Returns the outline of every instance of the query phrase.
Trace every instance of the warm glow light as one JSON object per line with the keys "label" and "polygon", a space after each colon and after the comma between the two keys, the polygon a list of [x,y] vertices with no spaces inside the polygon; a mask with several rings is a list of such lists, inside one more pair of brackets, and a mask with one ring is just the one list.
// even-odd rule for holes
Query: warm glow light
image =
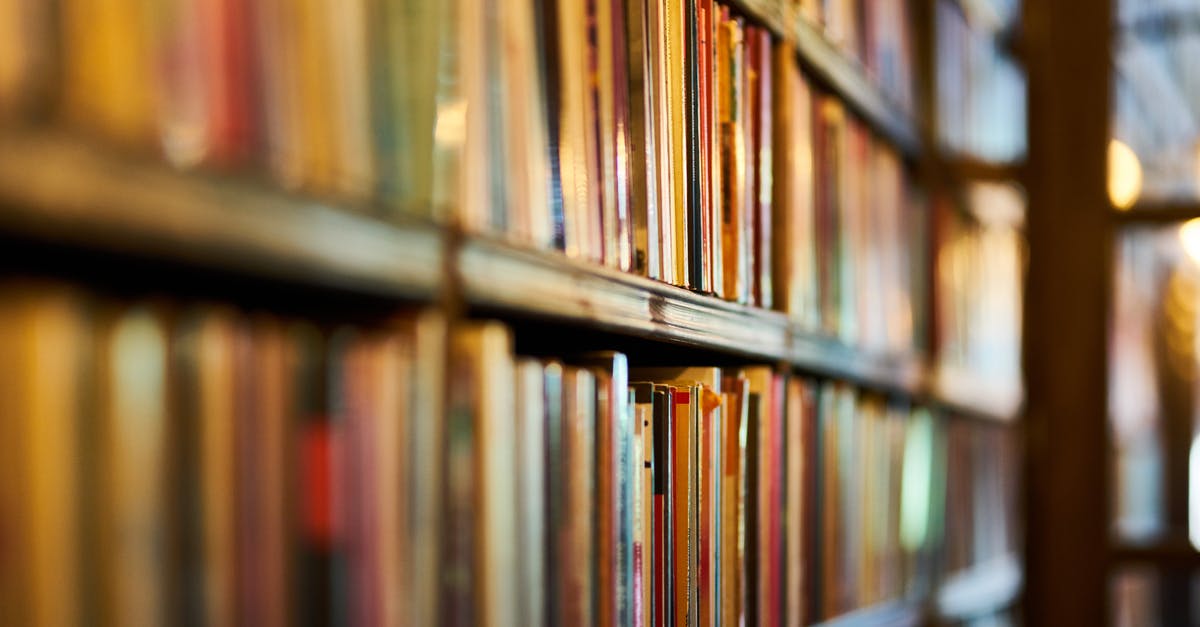
{"label": "warm glow light", "polygon": [[1141,192],[1143,177],[1142,169],[1137,156],[1129,146],[1118,140],[1114,139],[1110,141],[1108,152],[1108,192],[1112,203],[1116,208],[1124,210],[1130,208],[1137,199]]}
{"label": "warm glow light", "polygon": [[1200,264],[1200,218],[1194,218],[1184,223],[1179,230],[1179,236],[1183,249],[1187,254],[1195,263]]}

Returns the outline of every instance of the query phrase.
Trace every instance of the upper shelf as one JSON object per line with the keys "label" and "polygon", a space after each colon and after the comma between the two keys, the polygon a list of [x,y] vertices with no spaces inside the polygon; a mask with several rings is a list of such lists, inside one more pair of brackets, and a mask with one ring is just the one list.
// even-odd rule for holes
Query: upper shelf
{"label": "upper shelf", "polygon": [[8,235],[105,252],[134,254],[259,277],[346,289],[373,295],[399,297],[428,297],[438,289],[442,270],[442,245],[439,231],[430,225],[400,226],[279,192],[264,184],[181,173],[161,164],[118,156],[111,151],[56,133],[31,131],[0,136],[0,231]]}
{"label": "upper shelf", "polygon": [[780,10],[782,3],[759,0],[733,0],[733,5],[771,30],[778,36],[794,45],[801,60],[807,69],[837,94],[873,128],[902,152],[910,156],[917,156],[921,150],[919,134],[914,121],[886,99],[881,91],[870,82],[861,64],[845,55],[803,16],[782,14]]}

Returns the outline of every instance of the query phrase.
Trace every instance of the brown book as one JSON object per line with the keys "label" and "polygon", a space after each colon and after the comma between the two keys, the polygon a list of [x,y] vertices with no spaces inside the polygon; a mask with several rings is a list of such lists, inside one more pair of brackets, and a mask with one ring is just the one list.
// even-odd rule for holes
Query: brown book
{"label": "brown book", "polygon": [[744,523],[741,482],[744,471],[744,449],[741,434],[748,409],[748,381],[741,376],[725,376],[723,383],[721,429],[720,439],[721,453],[720,468],[721,478],[719,538],[720,544],[717,560],[719,583],[717,607],[720,624],[738,624],[742,616],[740,591],[743,578],[744,538]]}
{"label": "brown book", "polygon": [[804,472],[804,464],[807,457],[803,438],[805,434],[804,425],[808,419],[807,390],[805,381],[794,377],[787,381],[785,432],[786,486],[785,509],[786,538],[784,543],[786,554],[786,570],[783,588],[785,592],[785,625],[800,626],[806,624],[804,615],[805,565],[806,552],[804,510],[807,489]]}
{"label": "brown book", "polygon": [[717,48],[717,106],[720,132],[721,210],[722,274],[723,294],[726,299],[746,303],[748,271],[748,246],[745,240],[745,139],[745,60],[742,24],[740,20],[729,18],[727,9],[723,9]]}
{"label": "brown book", "polygon": [[564,368],[563,383],[562,446],[562,469],[565,477],[561,527],[562,531],[557,538],[561,544],[557,586],[561,601],[561,624],[588,626],[595,624],[595,609],[593,598],[596,582],[596,528],[595,437],[597,384],[594,376],[588,370],[570,367]]}
{"label": "brown book", "polygon": [[90,488],[95,507],[92,515],[94,535],[87,540],[96,547],[94,581],[99,582],[95,616],[106,624],[154,624],[166,621],[169,573],[164,554],[156,539],[168,536],[167,478],[168,396],[168,355],[167,334],[162,315],[150,304],[115,310],[104,317],[99,328],[98,367],[99,400],[94,474],[100,478]]}
{"label": "brown book", "polygon": [[[517,578],[513,576],[517,535],[515,508],[517,490],[515,476],[514,360],[509,330],[499,323],[485,322],[454,330],[453,343],[454,358],[469,379],[461,390],[464,403],[460,410],[470,414],[470,425],[455,425],[470,431],[469,446],[463,441],[462,457],[447,461],[463,465],[451,471],[465,473],[453,479],[473,482],[474,488],[466,488],[473,498],[468,510],[472,548],[469,598],[475,609],[470,622],[483,625],[515,625],[517,606]],[[449,436],[456,439],[461,434],[453,433]]]}
{"label": "brown book", "polygon": [[774,297],[778,307],[807,330],[816,331],[818,317],[815,226],[814,221],[814,158],[812,136],[813,115],[812,93],[798,65],[794,48],[789,43],[778,43],[775,50],[774,140],[778,149],[773,156],[774,251],[773,262]]}
{"label": "brown book", "polygon": [[175,412],[189,424],[182,436],[183,444],[193,449],[187,457],[192,460],[194,482],[190,489],[191,509],[198,517],[187,526],[194,531],[187,541],[194,547],[193,562],[188,566],[201,575],[193,584],[196,604],[188,609],[205,624],[219,625],[232,623],[236,609],[236,580],[238,548],[236,541],[237,457],[235,453],[236,439],[238,378],[249,374],[235,372],[235,339],[239,331],[234,313],[227,309],[201,308],[186,317],[174,342],[173,384],[177,391]]}
{"label": "brown book", "polygon": [[237,505],[239,570],[239,617],[243,623],[277,627],[289,624],[288,600],[291,565],[289,552],[288,477],[293,467],[288,446],[292,393],[288,369],[295,356],[282,321],[261,314],[253,318],[235,338],[235,371],[243,373],[238,381],[237,460],[239,480]]}

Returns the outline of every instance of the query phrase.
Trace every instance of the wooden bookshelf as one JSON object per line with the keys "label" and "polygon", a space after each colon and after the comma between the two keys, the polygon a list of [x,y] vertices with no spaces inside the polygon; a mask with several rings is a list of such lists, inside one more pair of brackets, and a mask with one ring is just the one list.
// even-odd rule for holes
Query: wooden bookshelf
{"label": "wooden bookshelf", "polygon": [[803,16],[782,14],[777,8],[778,3],[765,3],[760,0],[732,0],[731,4],[771,30],[778,36],[794,45],[803,66],[826,86],[839,96],[874,129],[906,155],[916,158],[922,151],[920,136],[914,120],[894,106],[869,80],[863,67],[856,61],[846,56]]}
{"label": "wooden bookshelf", "polygon": [[[168,260],[198,267],[393,298],[431,299],[448,284],[457,285],[466,304],[525,317],[538,317],[774,362],[786,362],[805,373],[844,380],[972,416],[1009,420],[1019,406],[1019,395],[1006,397],[983,385],[937,382],[920,354],[874,355],[799,328],[782,313],[741,305],[550,251],[530,251],[494,238],[464,236],[454,252],[447,252],[445,230],[431,224],[385,222],[356,211],[281,193],[259,182],[178,171],[151,161],[116,155],[112,150],[55,133],[32,131],[0,136],[0,233],[12,237],[133,257]],[[72,185],[58,182],[63,171],[72,172]],[[455,273],[447,282],[447,266]]]}
{"label": "wooden bookshelf", "polygon": [[8,235],[42,242],[177,262],[260,277],[331,287],[385,297],[430,298],[442,284],[442,234],[430,224],[402,226],[273,190],[268,184],[182,173],[155,162],[129,158],[64,135],[33,131],[0,136],[0,231]]}

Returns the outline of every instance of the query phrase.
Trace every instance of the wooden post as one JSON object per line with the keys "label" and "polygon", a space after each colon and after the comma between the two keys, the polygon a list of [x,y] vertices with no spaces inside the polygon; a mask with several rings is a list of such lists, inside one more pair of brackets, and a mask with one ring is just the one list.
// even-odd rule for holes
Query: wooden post
{"label": "wooden post", "polygon": [[1024,356],[1027,397],[1026,432],[1026,620],[1031,626],[1103,625],[1108,622],[1107,580],[1109,528],[1107,446],[1107,313],[1110,308],[1112,229],[1106,189],[1106,157],[1109,132],[1111,0],[1057,0],[1024,2],[1029,84],[1028,225],[1029,259],[1025,306]]}

